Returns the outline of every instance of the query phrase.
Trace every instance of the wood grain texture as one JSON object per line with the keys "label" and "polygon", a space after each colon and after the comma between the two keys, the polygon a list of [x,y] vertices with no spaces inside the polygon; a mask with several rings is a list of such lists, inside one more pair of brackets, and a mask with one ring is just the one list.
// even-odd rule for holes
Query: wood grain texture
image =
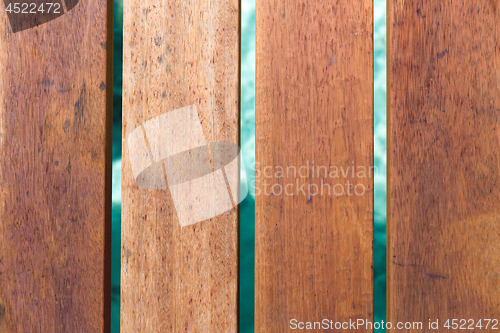
{"label": "wood grain texture", "polygon": [[131,170],[130,153],[127,144],[128,134],[147,121],[167,112],[195,104],[207,141],[239,143],[239,0],[169,0],[161,2],[133,0],[124,3],[123,171],[122,180],[122,265],[121,332],[237,332],[238,250],[238,210],[234,209],[204,222],[181,228],[169,190],[147,190],[138,187]]}
{"label": "wood grain texture", "polygon": [[8,333],[44,332],[109,332],[110,293],[111,169],[111,150],[112,26],[112,3],[104,0],[82,0],[72,11],[48,23],[13,34],[2,3],[0,13],[0,331]]}
{"label": "wood grain texture", "polygon": [[[403,332],[430,332],[427,327],[428,319],[439,319],[441,326],[448,319],[471,319],[500,318],[500,207],[500,56],[500,27],[499,23],[500,2],[490,0],[468,1],[389,1],[388,11],[389,135],[389,182],[388,306],[388,321],[424,321],[424,330],[397,330]],[[482,332],[491,332],[483,327]]]}
{"label": "wood grain texture", "polygon": [[[363,319],[373,320],[373,177],[353,177],[351,173],[337,177],[329,173],[336,168],[370,168],[373,164],[373,25],[372,1],[295,1],[258,0],[256,8],[256,60],[256,280],[255,284],[256,332],[290,332],[290,320],[307,321]],[[361,195],[352,195],[354,185],[363,186],[365,193]],[[322,184],[338,186],[328,194],[326,186],[321,194]],[[292,166],[306,176],[294,175]],[[328,177],[323,169],[318,172],[316,167],[327,167]],[[305,174],[307,165],[314,173]],[[318,186],[319,193],[314,195],[314,185]],[[284,168],[284,175],[279,174],[279,167]]]}

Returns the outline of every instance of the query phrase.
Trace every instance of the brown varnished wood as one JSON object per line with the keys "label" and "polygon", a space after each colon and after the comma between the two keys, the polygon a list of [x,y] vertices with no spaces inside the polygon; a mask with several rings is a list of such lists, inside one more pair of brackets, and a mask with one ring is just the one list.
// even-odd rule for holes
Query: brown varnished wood
{"label": "brown varnished wood", "polygon": [[[267,166],[276,171],[278,167],[315,165],[329,168],[355,166],[369,167],[373,165],[373,15],[372,1],[296,1],[256,0],[256,60],[256,229],[255,332],[291,332],[290,320],[295,319],[302,322],[323,320],[346,321],[360,319],[373,320],[373,177],[360,179],[349,176],[339,179],[320,177],[295,177],[291,175],[265,177],[264,173]],[[337,195],[305,195],[301,192],[297,195],[267,195],[263,192],[275,185],[283,188],[288,184],[314,184],[321,186],[321,179],[331,185],[349,182],[363,185],[367,192],[362,196]],[[355,332],[369,332],[363,328]]]}
{"label": "brown varnished wood", "polygon": [[112,39],[112,3],[104,0],[81,0],[72,10],[56,19],[33,28],[13,33],[2,2],[0,13],[0,331],[8,333],[43,332],[109,332],[110,268],[111,147]]}
{"label": "brown varnished wood", "polygon": [[148,190],[137,187],[130,164],[131,153],[127,145],[128,135],[139,126],[161,114],[195,104],[207,141],[239,142],[239,0],[204,1],[200,0],[169,0],[161,2],[133,0],[124,3],[124,64],[122,212],[122,257],[121,332],[237,332],[238,211],[234,209],[209,220],[181,228],[169,190]]}
{"label": "brown varnished wood", "polygon": [[[470,1],[412,1],[388,1],[388,70],[389,76],[388,151],[389,155],[388,260],[388,318],[391,322],[404,321],[424,321],[424,330],[398,330],[398,332],[429,332],[428,319],[439,319],[441,332],[447,319],[500,319],[500,250],[498,246],[500,239],[500,76],[499,2],[490,0]],[[492,328],[484,329],[484,321],[482,332],[490,332]]]}

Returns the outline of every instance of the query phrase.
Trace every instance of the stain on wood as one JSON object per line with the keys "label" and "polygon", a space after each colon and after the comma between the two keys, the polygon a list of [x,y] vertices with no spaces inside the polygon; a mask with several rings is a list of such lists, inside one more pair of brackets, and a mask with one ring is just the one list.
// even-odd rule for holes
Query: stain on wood
{"label": "stain on wood", "polygon": [[500,317],[500,250],[498,246],[500,238],[500,77],[500,59],[496,56],[500,48],[500,31],[497,1],[449,1],[390,1],[388,11],[388,84],[388,154],[389,158],[388,201],[388,321],[424,321],[424,330],[401,330],[401,332],[430,332],[426,324],[429,318],[438,319],[441,326],[449,319],[471,319],[475,321]]}
{"label": "stain on wood", "polygon": [[[112,2],[100,0],[81,0],[75,9],[60,17],[37,27],[13,33],[2,3],[0,13],[0,132],[2,136],[0,143],[0,273],[0,331],[8,333],[41,332],[108,332],[110,304],[111,159],[112,91],[99,89],[99,83],[106,82],[107,87],[112,87]],[[102,49],[101,42],[110,46]]]}
{"label": "stain on wood", "polygon": [[195,104],[207,141],[239,143],[239,0],[201,1],[169,0],[157,3],[132,0],[124,3],[123,150],[122,201],[122,274],[121,297],[121,331],[128,332],[237,332],[238,250],[238,210],[234,209],[209,220],[181,228],[169,190],[147,190],[138,187],[132,173],[129,150],[127,144],[128,134],[146,122],[164,113]]}
{"label": "stain on wood", "polygon": [[[373,164],[373,16],[372,1],[296,1],[256,0],[256,11],[256,228],[255,333],[286,332],[291,330],[290,320],[307,321],[373,319],[373,177],[352,175],[351,169],[342,176],[329,175],[336,169],[365,167],[367,171]],[[352,195],[355,185],[365,190],[362,195]],[[324,330],[316,328],[309,331],[319,332]],[[369,332],[361,328],[355,332]]]}
{"label": "stain on wood", "polygon": [[1,326],[5,317],[5,308],[1,303],[0,306],[0,327],[3,327]]}

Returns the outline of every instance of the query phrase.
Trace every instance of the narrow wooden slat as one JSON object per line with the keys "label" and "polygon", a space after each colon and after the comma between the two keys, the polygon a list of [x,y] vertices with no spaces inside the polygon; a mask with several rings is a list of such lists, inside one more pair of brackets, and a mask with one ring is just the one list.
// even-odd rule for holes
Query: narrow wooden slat
{"label": "narrow wooden slat", "polygon": [[38,26],[43,21],[26,14],[23,25],[14,17],[10,23],[2,2],[0,13],[0,331],[8,333],[43,332],[109,332],[110,286],[111,162],[112,14],[112,3],[102,0],[81,0],[72,10],[69,2],[64,4],[67,13]]}
{"label": "narrow wooden slat", "polygon": [[[430,332],[427,321],[439,319],[439,331],[446,331],[443,327],[447,319],[475,320],[474,327],[479,319],[500,319],[500,247],[500,84],[500,27],[499,22],[500,2],[493,0],[467,1],[389,1],[388,31],[389,89],[389,185],[388,304],[388,321],[423,321],[423,330],[411,329],[397,332]],[[492,325],[486,330],[484,320],[481,332],[491,332]]]}
{"label": "narrow wooden slat", "polygon": [[[194,105],[207,141],[239,143],[239,0],[204,1],[200,0],[169,0],[160,2],[133,0],[124,3],[124,43],[122,221],[122,269],[121,332],[237,332],[238,210],[233,209],[217,217],[181,228],[174,201],[171,196],[171,189],[141,189],[134,178],[132,161],[136,163],[145,156],[137,156],[128,146],[129,135],[139,127],[138,135],[142,138],[141,125],[148,149],[143,152],[154,152],[151,133],[144,124],[172,111]],[[178,139],[183,141],[196,134],[194,128]],[[162,178],[165,169],[164,165],[158,169]],[[186,171],[193,165],[185,165]],[[169,141],[159,145],[170,145]],[[167,132],[167,127],[159,130]]]}
{"label": "narrow wooden slat", "polygon": [[[256,332],[287,332],[295,327],[291,320],[299,322],[317,322],[326,319],[340,322],[359,319],[373,320],[373,178],[367,174],[373,164],[373,56],[372,1],[296,1],[256,0],[256,15],[257,41],[256,52],[256,278],[255,286]],[[359,168],[366,168],[366,178],[358,174]],[[358,185],[359,196],[354,194],[354,185]],[[357,332],[371,331],[361,326]],[[357,175],[353,175],[348,167],[355,168]],[[301,174],[294,175],[292,166]],[[324,331],[316,327],[315,332]]]}

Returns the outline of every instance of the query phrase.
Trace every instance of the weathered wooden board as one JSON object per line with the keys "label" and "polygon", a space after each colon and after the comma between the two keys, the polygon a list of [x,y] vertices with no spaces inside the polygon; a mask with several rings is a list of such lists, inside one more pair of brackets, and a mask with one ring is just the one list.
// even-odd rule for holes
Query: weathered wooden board
{"label": "weathered wooden board", "polygon": [[[133,0],[124,3],[123,151],[122,200],[122,262],[121,331],[126,332],[237,332],[238,248],[238,210],[233,209],[217,217],[185,227],[181,227],[170,189],[141,189],[135,181],[133,163],[139,163],[141,156],[136,156],[128,146],[129,135],[137,128],[143,127],[148,151],[154,154],[149,129],[145,128],[146,123],[175,110],[194,105],[207,141],[239,142],[239,0],[204,1],[200,0],[169,0],[161,2],[148,2]],[[195,133],[194,127],[192,133],[188,131],[178,139],[187,138]],[[159,172],[166,169],[160,164]]]}
{"label": "weathered wooden board", "polygon": [[500,319],[500,183],[500,42],[500,2],[492,0],[468,1],[388,1],[388,57],[389,107],[388,124],[389,144],[388,231],[388,321],[424,321],[423,330],[405,330],[409,332],[429,332],[428,319],[439,320],[441,332],[447,319],[466,319],[468,328],[471,320],[483,319],[481,332],[491,332],[492,325],[486,330],[484,319]]}
{"label": "weathered wooden board", "polygon": [[[373,320],[373,178],[367,174],[373,164],[373,32],[372,1],[295,1],[257,0],[256,5],[256,162],[256,281],[255,286],[256,332],[287,332],[295,326],[290,321],[309,322],[324,320],[345,321],[352,319]],[[349,171],[343,176],[341,168],[347,172],[347,167],[356,168],[355,177]],[[366,168],[367,176],[356,175],[360,168]],[[358,185],[358,195],[354,195],[354,185]],[[336,166],[340,175],[331,174]],[[294,174],[292,167],[303,174]]]}
{"label": "weathered wooden board", "polygon": [[71,4],[65,3],[66,14],[38,26],[41,21],[36,21],[31,28],[27,25],[18,33],[15,20],[9,22],[4,4],[0,6],[0,332],[109,332],[110,270],[111,145],[112,31],[112,3],[104,0],[81,0],[70,12]]}

